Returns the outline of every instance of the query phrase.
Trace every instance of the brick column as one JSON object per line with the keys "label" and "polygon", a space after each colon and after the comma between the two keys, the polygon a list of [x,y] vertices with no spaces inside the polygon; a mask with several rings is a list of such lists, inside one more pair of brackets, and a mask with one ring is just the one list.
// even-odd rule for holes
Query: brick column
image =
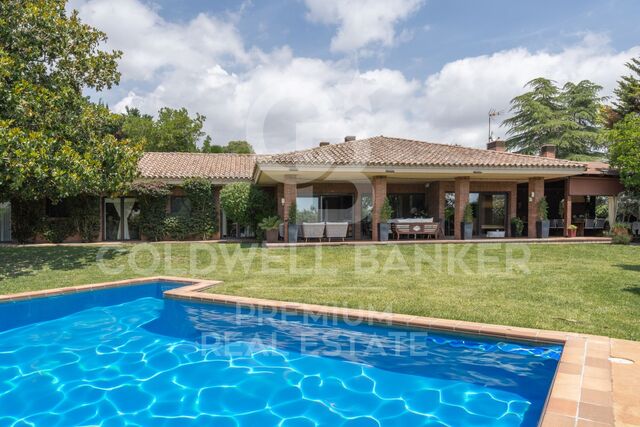
{"label": "brick column", "polygon": [[455,198],[454,221],[454,238],[457,240],[462,240],[462,235],[461,225],[464,215],[464,210],[469,201],[470,183],[469,177],[455,177]]}
{"label": "brick column", "polygon": [[544,196],[544,178],[538,177],[531,177],[528,182],[528,238],[536,238],[536,223],[538,219],[537,211],[539,202]]}
{"label": "brick column", "polygon": [[385,176],[374,176],[373,179],[373,201],[372,224],[372,240],[375,241],[379,240],[378,225],[380,222],[380,212],[383,204],[387,196],[387,181]]}
{"label": "brick column", "polygon": [[572,199],[570,193],[570,178],[565,179],[564,192],[564,229],[563,233],[566,238],[568,235],[568,228],[572,223]]}
{"label": "brick column", "polygon": [[283,190],[285,202],[283,208],[283,218],[286,224],[284,232],[284,241],[288,243],[288,223],[289,209],[292,203],[296,201],[297,195],[296,175],[285,175],[285,180],[283,186]]}

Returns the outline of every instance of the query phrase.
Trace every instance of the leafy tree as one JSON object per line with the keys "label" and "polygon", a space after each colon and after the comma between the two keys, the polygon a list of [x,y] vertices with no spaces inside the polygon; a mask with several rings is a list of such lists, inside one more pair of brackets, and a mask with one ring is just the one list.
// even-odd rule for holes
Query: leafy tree
{"label": "leafy tree", "polygon": [[598,119],[602,98],[598,96],[601,87],[587,80],[575,84],[570,82],[560,89],[553,81],[543,78],[538,78],[526,83],[531,90],[514,98],[511,102],[511,111],[514,115],[502,123],[508,127],[506,144],[510,150],[525,154],[537,154],[544,144],[556,144],[558,156],[563,158],[579,155],[600,155],[601,144],[599,134]]}
{"label": "leafy tree", "polygon": [[212,139],[208,136],[207,136],[204,141],[200,151],[204,153],[224,153],[225,151],[225,147],[218,145],[216,145],[212,144]]}
{"label": "leafy tree", "polygon": [[178,109],[166,108],[161,108],[158,113],[158,118],[154,120],[152,116],[140,113],[138,109],[128,109],[122,128],[124,135],[143,144],[145,151],[176,152],[198,152],[197,143],[205,134],[202,130],[206,117],[197,113],[193,119],[185,108]]}
{"label": "leafy tree", "polygon": [[241,140],[235,141],[229,141],[225,150],[225,152],[229,153],[248,154],[253,154],[254,150],[252,146],[247,141]]}
{"label": "leafy tree", "polygon": [[254,153],[253,147],[246,141],[239,140],[237,141],[230,141],[226,146],[212,145],[210,137],[207,137],[204,142],[202,147],[200,151],[206,153],[229,153],[246,154],[250,154]]}
{"label": "leafy tree", "polygon": [[624,119],[614,125],[613,129],[608,132],[608,138],[610,142],[609,151],[612,165],[617,168],[620,172],[621,179],[627,188],[636,191],[640,190],[640,115],[634,113],[626,114]]}
{"label": "leafy tree", "polygon": [[104,51],[98,47],[107,39],[105,34],[81,22],[76,12],[65,13],[66,0],[6,0],[0,3],[0,199],[16,199],[31,200],[48,197],[54,200],[82,193],[94,194],[120,190],[136,176],[140,148],[128,141],[116,139],[110,132],[114,123],[114,117],[104,105],[95,104],[82,94],[83,89],[90,88],[99,91],[117,84],[120,76],[117,70],[118,51]]}

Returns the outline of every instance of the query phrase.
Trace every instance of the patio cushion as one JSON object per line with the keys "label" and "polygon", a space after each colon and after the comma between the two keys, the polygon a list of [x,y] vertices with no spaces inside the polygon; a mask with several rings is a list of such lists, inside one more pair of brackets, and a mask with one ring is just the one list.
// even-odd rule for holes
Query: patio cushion
{"label": "patio cushion", "polygon": [[326,227],[325,230],[327,238],[346,238],[349,224],[348,222],[325,222]]}
{"label": "patio cushion", "polygon": [[303,236],[305,239],[312,238],[316,238],[320,239],[324,236],[325,226],[325,222],[315,223],[311,223],[303,222],[302,227],[303,232]]}

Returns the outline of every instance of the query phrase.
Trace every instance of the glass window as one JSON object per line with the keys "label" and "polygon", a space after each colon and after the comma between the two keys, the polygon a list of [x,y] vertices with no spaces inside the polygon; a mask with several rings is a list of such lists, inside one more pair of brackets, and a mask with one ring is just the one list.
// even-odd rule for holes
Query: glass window
{"label": "glass window", "polygon": [[186,197],[182,196],[171,196],[171,214],[174,215],[188,216],[191,210],[191,204],[190,200]]}
{"label": "glass window", "polygon": [[298,223],[309,222],[316,222],[320,221],[320,198],[316,196],[302,196],[296,198],[297,214],[297,219]]}
{"label": "glass window", "polygon": [[425,217],[426,215],[425,194],[411,193],[404,194],[400,193],[398,194],[389,194],[388,198],[393,209],[393,218],[412,218]]}

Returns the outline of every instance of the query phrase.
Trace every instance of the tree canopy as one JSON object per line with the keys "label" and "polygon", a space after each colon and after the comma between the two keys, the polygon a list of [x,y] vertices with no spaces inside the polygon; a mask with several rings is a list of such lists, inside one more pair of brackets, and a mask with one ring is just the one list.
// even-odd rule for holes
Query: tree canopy
{"label": "tree canopy", "polygon": [[514,98],[511,102],[512,117],[504,121],[503,125],[508,127],[506,144],[508,149],[525,154],[538,154],[543,145],[550,144],[556,145],[558,158],[572,158],[580,156],[601,156],[603,145],[599,136],[600,128],[598,122],[601,104],[604,99],[598,95],[601,87],[587,80],[576,83],[568,82],[560,89],[555,82],[545,78],[536,78],[525,85],[532,90]]}
{"label": "tree canopy", "polygon": [[120,76],[117,70],[117,62],[121,55],[120,51],[105,51],[98,48],[107,39],[105,34],[81,22],[76,11],[67,14],[65,8],[66,0],[6,0],[0,3],[0,199],[16,198],[26,200],[48,197],[54,200],[82,193],[98,193],[120,190],[135,177],[141,148],[125,139],[118,140],[110,133],[117,118],[105,106],[93,103],[81,92],[88,87],[98,91],[118,84]]}
{"label": "tree canopy", "polygon": [[159,110],[157,120],[147,114],[141,114],[138,109],[127,109],[122,126],[122,132],[124,136],[139,142],[143,145],[145,151],[176,152],[193,152],[198,151],[197,143],[205,134],[202,130],[206,117],[197,113],[193,119],[185,108],[175,109],[165,107]]}
{"label": "tree canopy", "polygon": [[[177,109],[163,108],[159,110],[157,119],[148,114],[142,114],[138,108],[127,108],[122,120],[121,127],[122,135],[142,144],[145,151],[166,152],[192,152],[215,153],[242,153],[249,154],[254,152],[252,146],[246,141],[230,141],[226,146],[214,145],[210,136],[203,131],[203,127],[206,117],[196,112],[195,118],[190,116],[188,110],[184,108]],[[198,141],[203,140],[202,146],[198,148]]]}
{"label": "tree canopy", "polygon": [[626,114],[624,119],[615,124],[612,130],[609,131],[609,138],[612,142],[609,150],[612,164],[620,170],[621,178],[626,187],[631,189],[640,190],[640,115],[634,113]]}
{"label": "tree canopy", "polygon": [[621,119],[622,118],[631,113],[640,114],[640,58],[633,58],[628,62],[626,63],[626,67],[630,70],[632,74],[626,76],[622,76],[618,83],[618,87],[613,91],[617,99],[613,103],[615,111]]}
{"label": "tree canopy", "polygon": [[613,103],[613,107],[603,109],[602,114],[609,130],[607,132],[607,139],[609,144],[610,163],[620,171],[621,178],[627,189],[637,193],[640,189],[640,63],[640,59],[634,58],[625,65],[634,73],[621,78],[618,82],[618,86],[614,91],[616,98]]}
{"label": "tree canopy", "polygon": [[251,144],[246,141],[240,140],[234,141],[230,141],[226,146],[214,145],[211,144],[211,138],[206,138],[200,151],[207,153],[228,153],[247,154],[251,154],[255,152]]}

